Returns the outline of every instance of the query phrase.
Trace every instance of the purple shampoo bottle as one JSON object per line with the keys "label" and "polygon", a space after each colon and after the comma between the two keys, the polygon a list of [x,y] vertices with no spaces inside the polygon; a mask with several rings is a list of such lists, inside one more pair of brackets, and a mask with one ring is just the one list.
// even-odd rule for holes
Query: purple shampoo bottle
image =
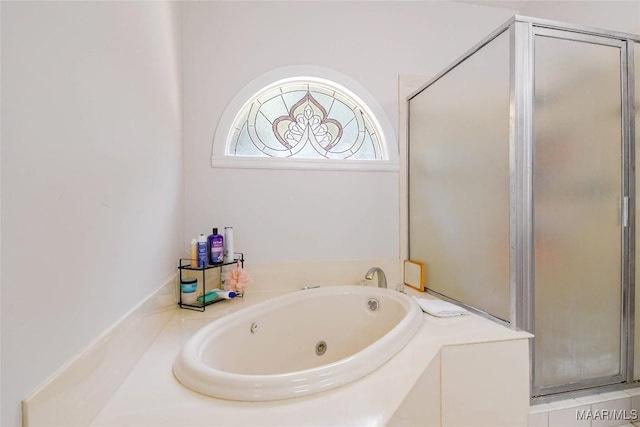
{"label": "purple shampoo bottle", "polygon": [[207,243],[208,241],[209,255],[209,262],[212,264],[220,263],[223,262],[223,258],[224,240],[223,236],[218,234],[218,228],[212,228],[212,234],[208,236]]}

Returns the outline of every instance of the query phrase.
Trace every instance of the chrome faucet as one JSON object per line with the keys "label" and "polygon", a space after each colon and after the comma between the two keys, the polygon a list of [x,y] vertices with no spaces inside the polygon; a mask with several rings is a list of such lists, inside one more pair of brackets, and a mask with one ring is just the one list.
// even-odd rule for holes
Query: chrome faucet
{"label": "chrome faucet", "polygon": [[369,269],[365,275],[365,279],[368,280],[372,280],[375,273],[377,273],[378,279],[378,287],[385,288],[387,288],[386,276],[382,269],[378,267],[373,267]]}

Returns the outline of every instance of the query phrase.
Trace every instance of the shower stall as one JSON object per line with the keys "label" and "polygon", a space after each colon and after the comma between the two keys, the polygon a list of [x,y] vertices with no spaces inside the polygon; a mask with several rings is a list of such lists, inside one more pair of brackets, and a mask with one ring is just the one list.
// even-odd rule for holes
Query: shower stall
{"label": "shower stall", "polygon": [[409,258],[425,263],[425,286],[429,291],[458,302],[511,327],[532,332],[531,353],[532,396],[543,399],[597,387],[622,387],[640,379],[640,303],[636,301],[635,279],[638,262],[635,246],[639,238],[635,188],[640,192],[635,170],[640,150],[635,150],[640,132],[640,36],[520,16],[515,16],[409,97],[408,186]]}

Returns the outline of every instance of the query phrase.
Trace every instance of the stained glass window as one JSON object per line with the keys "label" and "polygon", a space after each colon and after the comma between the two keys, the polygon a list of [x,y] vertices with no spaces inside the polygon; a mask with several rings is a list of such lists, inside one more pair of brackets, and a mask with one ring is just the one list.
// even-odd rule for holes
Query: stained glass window
{"label": "stained glass window", "polygon": [[375,121],[358,100],[345,89],[336,84],[300,78],[290,78],[269,86],[256,94],[242,109],[235,118],[227,148],[227,155],[238,156],[313,159],[381,160],[385,157]]}

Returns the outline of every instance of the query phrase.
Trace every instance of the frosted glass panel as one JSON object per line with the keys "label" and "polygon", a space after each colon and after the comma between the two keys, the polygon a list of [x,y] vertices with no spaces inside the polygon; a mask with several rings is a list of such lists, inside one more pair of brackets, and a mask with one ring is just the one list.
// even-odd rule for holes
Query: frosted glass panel
{"label": "frosted glass panel", "polygon": [[620,49],[616,47],[537,36],[535,42],[534,224],[535,230],[535,365],[534,386],[541,387],[616,375],[620,373],[621,341],[621,232],[620,217],[621,183],[621,102]]}
{"label": "frosted glass panel", "polygon": [[506,31],[442,77],[410,101],[409,160],[409,258],[425,263],[425,287],[480,309],[504,320],[509,320],[510,304],[509,275],[509,36]]}

